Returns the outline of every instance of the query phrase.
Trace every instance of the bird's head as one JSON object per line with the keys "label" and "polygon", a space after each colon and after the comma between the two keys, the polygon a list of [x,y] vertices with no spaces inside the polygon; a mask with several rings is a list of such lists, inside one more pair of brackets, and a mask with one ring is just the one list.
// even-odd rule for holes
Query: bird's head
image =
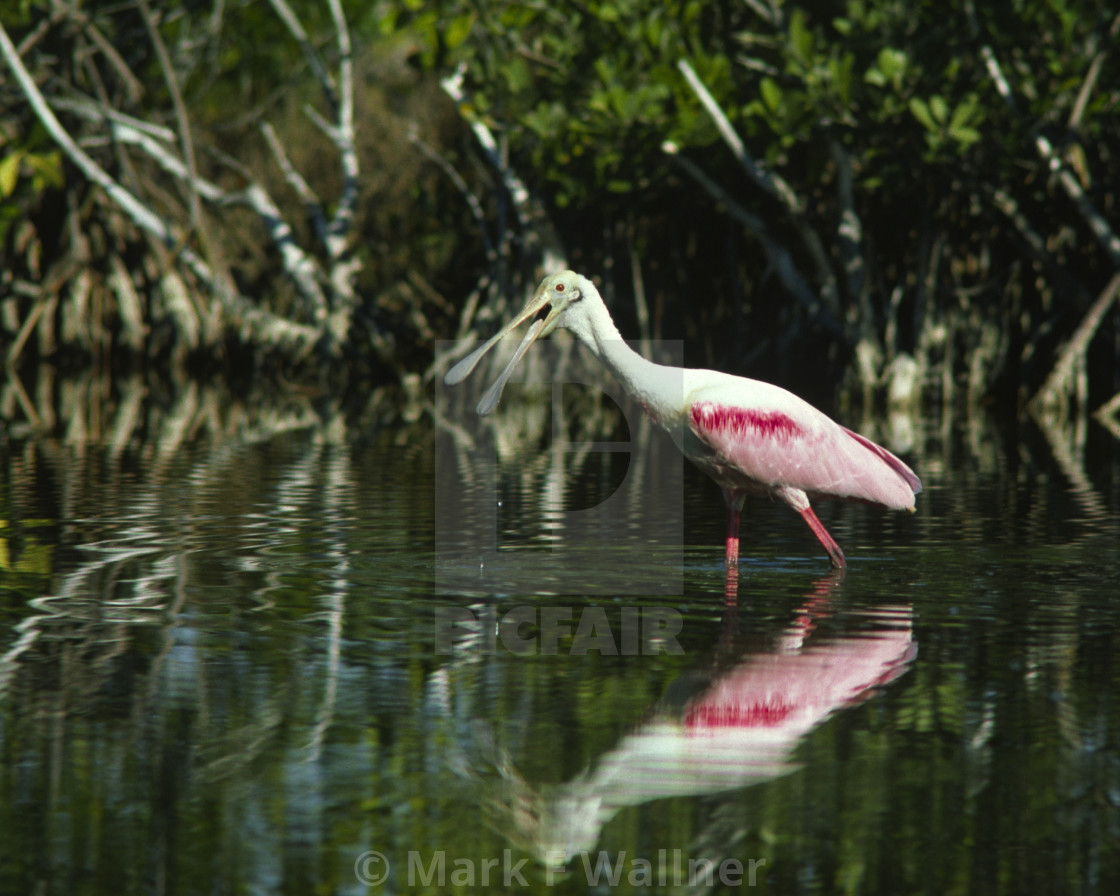
{"label": "bird's head", "polygon": [[581,303],[585,299],[598,299],[598,293],[588,279],[572,271],[564,271],[545,278],[524,308],[503,328],[480,347],[457,363],[444,377],[446,385],[455,385],[467,377],[485,354],[504,337],[527,320],[532,322],[509,363],[478,404],[477,411],[480,415],[489,414],[496,406],[506,383],[519,362],[536,340],[551,333],[558,327],[578,330],[584,323],[583,307]]}
{"label": "bird's head", "polygon": [[539,286],[526,310],[535,309],[534,320],[543,320],[543,326],[539,335],[544,337],[557,328],[578,329],[583,317],[583,301],[593,295],[597,298],[598,294],[593,285],[584,277],[572,271],[568,270],[546,277]]}

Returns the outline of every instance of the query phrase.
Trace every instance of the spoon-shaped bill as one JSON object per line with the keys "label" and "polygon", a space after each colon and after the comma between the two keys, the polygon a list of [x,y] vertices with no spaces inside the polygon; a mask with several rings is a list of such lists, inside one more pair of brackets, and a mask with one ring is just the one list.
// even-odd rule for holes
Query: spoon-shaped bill
{"label": "spoon-shaped bill", "polygon": [[494,383],[486,392],[478,403],[476,410],[480,416],[486,416],[494,410],[500,399],[505,386],[517,365],[541,332],[545,325],[544,320],[537,320],[532,323],[508,364]]}
{"label": "spoon-shaped bill", "polygon": [[461,382],[471,373],[483,356],[508,334],[526,320],[537,314],[547,303],[538,294],[529,302],[515,318],[481,346],[459,361],[445,374],[444,381],[446,385],[452,386]]}
{"label": "spoon-shaped bill", "polygon": [[480,347],[459,361],[445,374],[444,381],[446,385],[452,386],[461,382],[470,374],[481,359],[492,347],[506,335],[512,327],[508,326],[489,339]]}

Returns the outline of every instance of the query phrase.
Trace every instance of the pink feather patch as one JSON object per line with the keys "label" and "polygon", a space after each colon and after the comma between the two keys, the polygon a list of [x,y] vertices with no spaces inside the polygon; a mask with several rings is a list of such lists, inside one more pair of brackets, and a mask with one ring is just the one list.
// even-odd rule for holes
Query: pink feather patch
{"label": "pink feather patch", "polygon": [[720,705],[708,705],[702,702],[698,705],[692,707],[685,713],[684,724],[687,729],[736,728],[771,727],[780,724],[792,713],[795,707],[779,699],[766,702]]}
{"label": "pink feather patch", "polygon": [[698,429],[706,432],[742,435],[752,433],[771,438],[790,438],[802,434],[801,428],[790,416],[778,411],[767,411],[718,405],[705,402],[700,402],[692,406],[690,413],[693,425]]}

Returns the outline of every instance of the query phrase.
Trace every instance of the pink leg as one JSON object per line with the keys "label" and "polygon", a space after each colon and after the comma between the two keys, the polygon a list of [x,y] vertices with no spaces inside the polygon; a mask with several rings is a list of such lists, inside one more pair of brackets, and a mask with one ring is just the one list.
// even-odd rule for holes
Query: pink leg
{"label": "pink leg", "polygon": [[738,567],[740,509],[729,505],[728,511],[728,526],[726,544],[725,562],[728,569]]}
{"label": "pink leg", "polygon": [[798,511],[812,530],[829,555],[832,566],[836,569],[844,569],[846,565],[844,556],[839,546],[819,520],[810,506],[806,506]]}
{"label": "pink leg", "polygon": [[737,565],[727,566],[725,584],[725,606],[730,607],[737,607],[738,582],[738,577],[739,571]]}

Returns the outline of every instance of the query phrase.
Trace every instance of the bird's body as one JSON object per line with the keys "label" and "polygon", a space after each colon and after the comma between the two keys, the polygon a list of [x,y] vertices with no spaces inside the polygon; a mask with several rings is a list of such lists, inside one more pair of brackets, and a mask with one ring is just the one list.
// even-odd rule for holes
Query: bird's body
{"label": "bird's body", "polygon": [[513,368],[535,340],[560,326],[567,329],[598,358],[631,396],[641,403],[653,421],[667,430],[685,455],[721,487],[730,513],[725,557],[729,567],[737,563],[739,515],[746,495],[765,495],[782,500],[799,512],[824,546],[834,567],[844,567],[843,553],[813,512],[809,500],[824,497],[859,500],[901,510],[914,510],[914,495],[922,490],[919,479],[907,465],[885,449],[843,427],[805,401],[778,386],[715,371],[662,366],[643,358],[622,340],[598,291],[588,279],[568,270],[545,279],[528,305],[504,330],[454,367],[444,379],[451,385],[464,379],[490,347],[517,325],[533,317],[530,328],[509,365],[479,403],[478,412],[483,415],[494,409]]}

